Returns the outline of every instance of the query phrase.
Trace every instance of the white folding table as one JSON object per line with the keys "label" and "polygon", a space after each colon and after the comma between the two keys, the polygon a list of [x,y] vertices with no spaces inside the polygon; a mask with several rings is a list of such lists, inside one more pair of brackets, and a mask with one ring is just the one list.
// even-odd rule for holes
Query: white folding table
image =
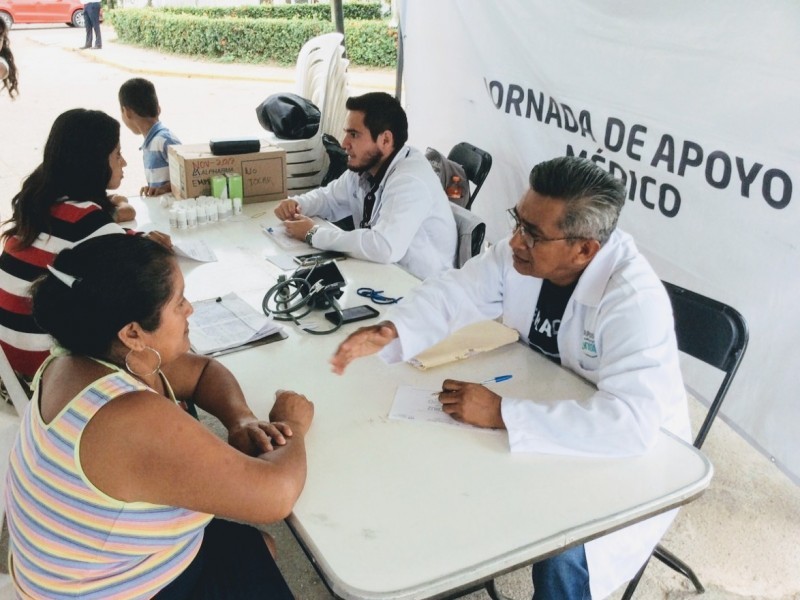
{"label": "white folding table", "polygon": [[[329,336],[311,336],[290,326],[287,340],[226,355],[219,359],[234,372],[257,416],[266,417],[277,389],[295,389],[315,403],[315,418],[307,437],[308,471],[306,486],[287,522],[335,596],[348,599],[416,599],[446,596],[559,551],[690,501],[709,485],[713,470],[704,454],[664,431],[651,451],[635,458],[586,458],[510,453],[505,432],[387,419],[398,384],[438,390],[444,378],[478,381],[500,374],[512,373],[513,379],[496,385],[497,392],[528,398],[589,397],[592,385],[517,343],[465,360],[422,372],[406,364],[390,366],[373,356],[352,363],[343,377],[331,373],[328,360],[344,337],[364,323],[355,323]],[[275,220],[270,204],[246,206],[244,213],[264,216],[171,233],[177,240],[199,236],[215,249],[221,261],[202,265],[182,261],[190,301],[236,291],[255,306],[280,272],[263,257],[280,251],[261,233],[258,223]],[[350,259],[339,262],[348,284],[341,305],[352,306],[366,302],[355,293],[358,286],[368,286],[398,297],[418,282],[399,268]],[[166,232],[164,211],[152,200],[135,203],[142,222],[150,220]]]}

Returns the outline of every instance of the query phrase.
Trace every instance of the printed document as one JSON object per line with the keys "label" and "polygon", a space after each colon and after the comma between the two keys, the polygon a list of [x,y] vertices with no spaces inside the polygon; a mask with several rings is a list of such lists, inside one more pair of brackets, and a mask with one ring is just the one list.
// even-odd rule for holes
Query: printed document
{"label": "printed document", "polygon": [[193,303],[194,313],[189,317],[190,331],[189,336],[192,349],[199,354],[214,354],[241,347],[274,335],[279,339],[286,338],[282,327],[274,322],[271,317],[267,317],[254,309],[234,292],[222,297]]}

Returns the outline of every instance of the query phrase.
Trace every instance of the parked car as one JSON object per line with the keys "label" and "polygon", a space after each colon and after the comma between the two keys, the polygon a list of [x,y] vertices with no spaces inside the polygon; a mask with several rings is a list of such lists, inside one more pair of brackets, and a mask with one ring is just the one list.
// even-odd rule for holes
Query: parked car
{"label": "parked car", "polygon": [[64,23],[70,26],[83,27],[84,23],[83,3],[79,0],[0,0],[0,17],[5,21],[9,28],[15,23]]}

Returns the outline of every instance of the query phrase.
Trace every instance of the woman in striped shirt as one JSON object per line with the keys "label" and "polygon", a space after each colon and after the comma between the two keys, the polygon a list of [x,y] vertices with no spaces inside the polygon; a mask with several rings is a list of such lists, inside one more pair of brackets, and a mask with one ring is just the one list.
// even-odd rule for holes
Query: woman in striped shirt
{"label": "woman in striped shirt", "polygon": [[[21,190],[12,200],[13,216],[5,223],[8,227],[2,234],[4,245],[0,260],[0,344],[14,370],[25,379],[30,379],[49,352],[51,340],[31,318],[29,285],[42,274],[57,252],[95,236],[126,232],[114,219],[131,219],[135,213],[122,196],[108,196],[107,191],[120,187],[126,163],[120,152],[120,124],[102,111],[74,109],[62,114],[55,120],[44,149],[43,161],[25,180]],[[169,245],[169,238],[163,234],[152,233],[153,239]]]}
{"label": "woman in striped shirt", "polygon": [[[281,390],[267,422],[259,421],[248,408],[240,388],[230,372],[215,360],[189,353],[188,319],[193,307],[184,297],[184,280],[171,250],[140,236],[100,236],[60,253],[33,289],[33,316],[64,350],[49,356],[34,379],[34,398],[22,419],[20,432],[11,453],[6,493],[11,575],[21,598],[143,599],[292,598],[259,530],[215,517],[263,524],[286,518],[303,488],[306,472],[304,437],[313,418],[313,405],[302,395]],[[229,444],[224,443],[179,407],[178,401],[192,401],[218,418],[227,427]]]}

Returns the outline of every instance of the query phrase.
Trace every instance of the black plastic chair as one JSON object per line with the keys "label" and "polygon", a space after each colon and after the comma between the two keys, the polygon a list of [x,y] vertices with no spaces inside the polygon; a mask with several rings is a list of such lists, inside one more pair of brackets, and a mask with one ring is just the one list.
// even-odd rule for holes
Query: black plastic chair
{"label": "black plastic chair", "polygon": [[[679,350],[720,370],[725,374],[694,441],[695,448],[701,447],[720,408],[743,357],[748,341],[748,329],[744,317],[730,306],[667,282],[663,282],[672,303],[677,341]],[[659,543],[651,555],[690,580],[699,594],[705,591],[698,577],[688,565]],[[621,600],[628,600],[632,597],[648,563],[649,558],[628,585]]]}
{"label": "black plastic chair", "polygon": [[459,164],[463,167],[467,177],[474,187],[471,192],[468,202],[465,206],[466,209],[470,209],[479,191],[491,168],[492,162],[492,158],[489,153],[466,142],[462,142],[455,145],[449,153],[447,158]]}

